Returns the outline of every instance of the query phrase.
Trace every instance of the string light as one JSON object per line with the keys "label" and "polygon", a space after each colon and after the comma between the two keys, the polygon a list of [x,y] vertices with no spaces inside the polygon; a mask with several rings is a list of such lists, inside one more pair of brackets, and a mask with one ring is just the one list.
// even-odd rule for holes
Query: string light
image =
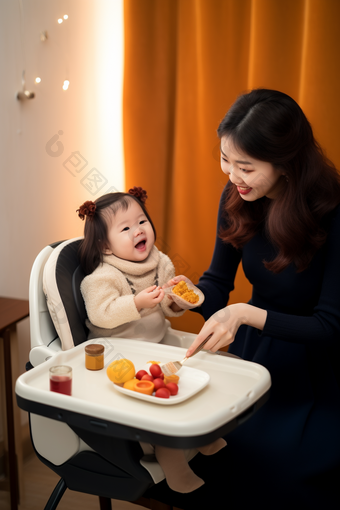
{"label": "string light", "polygon": [[[68,81],[70,80],[64,80],[64,82],[62,88],[62,89],[66,91],[67,90],[68,90],[70,82]],[[63,18],[59,18],[58,21],[59,24],[63,23],[63,20],[67,20],[68,19],[68,15],[66,13],[64,16],[63,14]]]}
{"label": "string light", "polygon": [[66,14],[62,17],[64,18],[59,18],[58,21],[59,24],[63,23],[63,20],[67,20],[68,19],[68,15]]}
{"label": "string light", "polygon": [[[25,85],[25,71],[23,71],[22,78],[22,82],[23,90],[17,93],[17,97],[19,100],[30,99],[35,97],[34,92],[27,91]],[[41,31],[40,34],[40,41],[44,42],[48,39],[47,31]],[[68,15],[64,13],[63,17],[57,19],[58,24],[62,24],[64,20],[68,20]],[[19,0],[21,15],[21,24],[23,24],[23,8],[22,4],[23,0]],[[62,88],[66,91],[69,87],[69,80],[64,80]],[[21,47],[23,56],[23,60],[25,60],[24,49],[23,45],[22,36],[22,30],[21,33]],[[41,79],[38,75],[35,79],[35,84],[41,83]],[[67,68],[65,73],[67,75]]]}

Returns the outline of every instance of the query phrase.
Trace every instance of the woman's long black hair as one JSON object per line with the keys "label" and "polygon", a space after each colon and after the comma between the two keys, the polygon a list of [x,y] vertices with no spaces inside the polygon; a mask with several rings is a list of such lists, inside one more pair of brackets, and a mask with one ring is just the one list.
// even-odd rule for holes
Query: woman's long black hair
{"label": "woman's long black hair", "polygon": [[229,110],[217,129],[219,137],[229,137],[236,148],[242,152],[258,160],[271,163],[281,174],[281,191],[273,201],[265,198],[250,202],[243,200],[234,185],[229,188],[225,208],[228,219],[228,227],[221,232],[221,238],[239,248],[251,239],[264,222],[269,237],[278,250],[275,260],[265,262],[266,267],[276,273],[286,268],[290,263],[294,263],[298,272],[306,269],[315,253],[326,240],[327,234],[323,220],[340,202],[340,177],[335,167],[325,156],[314,138],[311,126],[299,105],[289,96],[279,91],[264,89],[257,89],[239,97]]}

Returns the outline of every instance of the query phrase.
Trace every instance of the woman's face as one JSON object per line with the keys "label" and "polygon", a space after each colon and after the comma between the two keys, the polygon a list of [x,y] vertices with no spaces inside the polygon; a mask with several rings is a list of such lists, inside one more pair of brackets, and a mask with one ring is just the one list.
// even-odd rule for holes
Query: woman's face
{"label": "woman's face", "polygon": [[283,174],[270,163],[258,160],[236,149],[230,137],[224,135],[221,139],[221,168],[224,173],[229,176],[230,181],[236,186],[241,197],[246,201],[253,201],[265,196],[271,199],[276,198],[284,182]]}
{"label": "woman's face", "polygon": [[108,226],[108,241],[109,245],[105,251],[104,254],[112,254],[122,259],[135,262],[139,262],[145,260],[151,251],[154,244],[155,238],[154,232],[151,224],[140,206],[135,200],[131,199],[128,209],[119,208],[111,217]]}

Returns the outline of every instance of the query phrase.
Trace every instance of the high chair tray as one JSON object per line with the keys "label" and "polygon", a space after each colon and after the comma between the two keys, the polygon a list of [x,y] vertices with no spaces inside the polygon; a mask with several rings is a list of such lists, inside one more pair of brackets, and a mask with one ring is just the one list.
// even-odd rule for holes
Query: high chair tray
{"label": "high chair tray", "polygon": [[[109,436],[160,444],[171,447],[190,448],[206,444],[229,432],[252,415],[268,399],[271,382],[270,374],[266,368],[258,364],[222,355],[202,351],[186,362],[186,366],[203,371],[209,375],[209,382],[205,387],[188,399],[175,405],[166,406],[132,398],[115,390],[112,383],[106,375],[106,368],[114,359],[127,358],[133,362],[137,371],[145,366],[148,361],[154,360],[162,363],[184,358],[187,349],[167,345],[115,338],[104,338],[85,342],[67,351],[62,351],[49,360],[25,373],[18,378],[15,389],[19,407],[29,412],[65,422],[72,428],[80,428]],[[72,396],[49,392],[49,368],[54,365],[70,365],[73,371]],[[85,368],[85,346],[93,342],[105,345],[104,369],[97,371],[90,371]]]}

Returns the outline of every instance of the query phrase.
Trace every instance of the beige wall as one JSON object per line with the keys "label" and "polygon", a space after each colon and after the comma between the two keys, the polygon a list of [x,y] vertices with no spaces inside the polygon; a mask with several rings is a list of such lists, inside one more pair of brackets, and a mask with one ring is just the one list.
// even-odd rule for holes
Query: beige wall
{"label": "beige wall", "polygon": [[[113,187],[120,189],[124,188],[121,121],[121,99],[123,56],[123,11],[122,0],[0,0],[0,152],[1,156],[0,245],[0,296],[27,299],[30,271],[35,257],[42,248],[51,242],[81,235],[83,226],[75,211],[83,201],[96,198]],[[29,349],[29,319],[19,325],[20,369],[24,371]],[[22,69],[26,69],[26,87],[37,95],[34,99],[21,102],[16,99],[16,94],[21,88]],[[87,189],[95,174],[102,180],[102,189]],[[52,153],[59,148],[50,141],[59,131],[60,155]],[[69,158],[75,151],[81,164],[74,169]],[[69,19],[59,26],[56,19],[68,13]],[[46,30],[49,38],[42,43],[39,34]],[[65,78],[71,82],[66,92],[62,87]],[[43,79],[38,86],[34,82],[36,75]]]}

